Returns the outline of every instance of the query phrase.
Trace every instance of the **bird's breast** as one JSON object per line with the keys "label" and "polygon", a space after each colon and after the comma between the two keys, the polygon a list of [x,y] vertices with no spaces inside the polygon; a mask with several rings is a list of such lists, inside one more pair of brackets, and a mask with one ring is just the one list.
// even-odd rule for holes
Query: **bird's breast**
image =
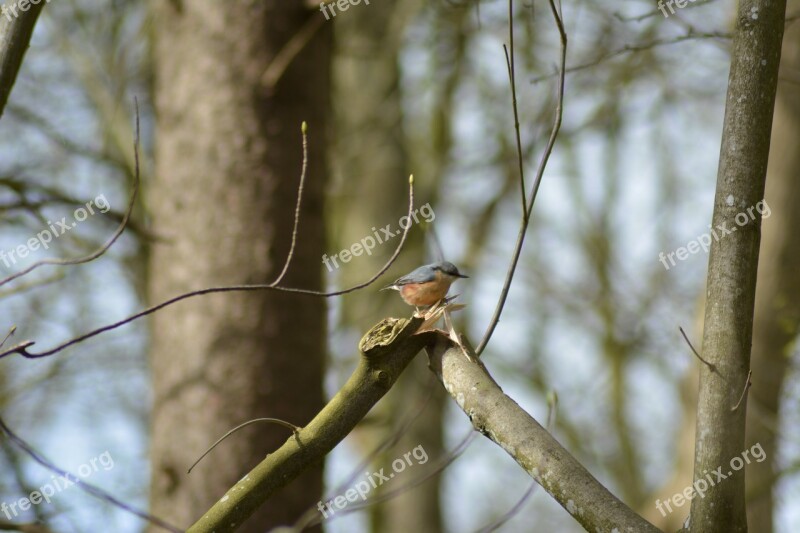
{"label": "bird's breast", "polygon": [[400,292],[403,299],[407,304],[418,306],[429,306],[434,304],[443,298],[446,294],[449,288],[449,283],[437,282],[439,283],[413,283],[402,286]]}

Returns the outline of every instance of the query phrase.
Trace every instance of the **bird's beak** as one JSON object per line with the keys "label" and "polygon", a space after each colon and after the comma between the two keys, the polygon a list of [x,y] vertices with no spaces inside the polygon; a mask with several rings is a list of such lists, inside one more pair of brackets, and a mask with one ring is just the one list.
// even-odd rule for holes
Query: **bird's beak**
{"label": "bird's beak", "polygon": [[462,274],[461,275],[460,273],[456,275],[456,277],[461,278],[469,278],[469,276]]}

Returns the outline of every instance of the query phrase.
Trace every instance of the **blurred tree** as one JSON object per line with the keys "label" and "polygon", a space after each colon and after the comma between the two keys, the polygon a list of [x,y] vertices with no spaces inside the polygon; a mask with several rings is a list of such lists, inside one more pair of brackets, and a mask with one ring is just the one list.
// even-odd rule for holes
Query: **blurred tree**
{"label": "blurred tree", "polygon": [[[249,3],[191,2],[151,1],[154,41],[156,130],[155,179],[150,192],[154,230],[167,239],[152,248],[150,300],[154,303],[185,291],[219,285],[270,283],[279,275],[289,250],[301,162],[300,123],[306,120],[310,131],[309,165],[293,262],[281,285],[321,289],[320,257],[324,251],[323,194],[326,180],[325,135],[328,126],[331,26],[322,25],[268,88],[261,84],[265,71],[289,41],[321,15],[298,0]],[[184,470],[221,435],[234,426],[254,417],[275,417],[303,426],[321,408],[325,337],[325,300],[262,291],[230,293],[167,308],[153,319],[151,356],[155,399],[153,418],[151,512],[187,527],[245,473],[288,438],[286,428],[261,423],[234,435],[187,476]],[[258,532],[294,521],[322,493],[322,464],[318,465],[259,509],[241,530]]]}
{"label": "blurred tree", "polygon": [[[438,175],[418,169],[409,169],[408,153],[417,147],[409,144],[403,125],[404,93],[401,81],[403,38],[410,22],[422,6],[418,0],[405,0],[400,2],[375,3],[368,9],[354,10],[338,20],[335,34],[334,85],[335,140],[330,153],[336,172],[332,189],[330,226],[333,234],[334,250],[344,249],[372,234],[372,227],[381,228],[390,223],[393,232],[400,231],[398,222],[406,212],[406,178],[411,171],[416,173],[418,205],[431,203],[435,213]],[[370,421],[357,435],[360,452],[366,455],[382,441],[399,431],[397,443],[374,458],[375,471],[390,464],[395,457],[421,444],[432,458],[442,454],[442,412],[445,396],[432,381],[423,357],[413,362],[384,401],[371,414]],[[440,475],[384,504],[369,507],[370,530],[383,533],[410,531],[437,532],[443,528],[440,510]],[[348,296],[342,302],[336,330],[365,332],[388,307],[397,309],[397,295],[369,290]],[[380,267],[397,242],[389,241],[377,246],[373,255],[357,257],[330,275],[343,286],[353,285]],[[392,279],[432,259],[425,251],[426,225],[422,216],[422,224],[414,226],[402,254],[386,277]],[[404,431],[398,427],[421,407],[418,417]]]}

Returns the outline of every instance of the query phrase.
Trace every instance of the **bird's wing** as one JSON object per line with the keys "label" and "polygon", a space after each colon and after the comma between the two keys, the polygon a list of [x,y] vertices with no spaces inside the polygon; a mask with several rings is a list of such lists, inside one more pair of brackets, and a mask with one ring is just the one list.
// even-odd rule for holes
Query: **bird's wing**
{"label": "bird's wing", "polygon": [[412,283],[423,283],[433,281],[436,279],[435,271],[430,270],[428,267],[424,266],[416,269],[410,273],[396,280],[392,285],[400,286]]}

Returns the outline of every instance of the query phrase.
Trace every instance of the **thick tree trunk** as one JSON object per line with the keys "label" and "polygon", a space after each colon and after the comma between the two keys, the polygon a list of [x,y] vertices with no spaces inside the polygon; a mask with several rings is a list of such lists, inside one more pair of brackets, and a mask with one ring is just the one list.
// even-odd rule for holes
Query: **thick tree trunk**
{"label": "thick tree trunk", "polygon": [[[295,256],[282,285],[321,289],[320,259],[324,250],[323,209],[325,133],[328,113],[331,25],[322,23],[270,92],[261,86],[261,78],[271,61],[294,35],[321,14],[305,8],[300,0],[251,2],[181,1],[153,0],[156,128],[155,177],[149,196],[155,231],[166,240],[153,246],[149,295],[153,303],[184,291],[217,285],[269,283],[278,276],[288,252],[302,158],[300,128],[302,120],[309,122],[310,142],[309,166]],[[152,366],[154,385],[151,512],[184,527],[191,524],[247,472],[287,439],[287,429],[266,423],[249,427],[225,441],[188,476],[185,470],[211,443],[233,426],[255,417],[277,417],[302,426],[323,406],[322,382],[325,345],[325,304],[323,299],[261,291],[200,297],[160,311],[152,321]],[[260,533],[276,525],[293,522],[319,499],[323,487],[321,463],[276,495],[239,530]]]}

